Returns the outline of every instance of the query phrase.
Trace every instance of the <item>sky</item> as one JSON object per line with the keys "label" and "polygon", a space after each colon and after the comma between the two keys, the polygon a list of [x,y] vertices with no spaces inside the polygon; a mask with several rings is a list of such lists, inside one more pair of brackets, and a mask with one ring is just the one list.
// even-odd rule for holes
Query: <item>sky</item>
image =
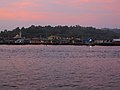
{"label": "sky", "polygon": [[53,25],[51,26],[60,25],[75,25],[88,26],[92,26],[98,28],[120,28],[120,0],[0,0],[0,31],[5,29],[9,30],[13,29],[17,27],[28,27],[32,25],[44,25],[42,26],[49,25]]}

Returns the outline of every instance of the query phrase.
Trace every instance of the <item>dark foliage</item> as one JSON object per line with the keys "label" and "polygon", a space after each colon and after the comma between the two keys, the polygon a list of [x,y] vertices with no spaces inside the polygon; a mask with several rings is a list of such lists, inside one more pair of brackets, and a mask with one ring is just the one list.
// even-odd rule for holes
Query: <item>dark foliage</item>
{"label": "dark foliage", "polygon": [[106,30],[98,29],[91,27],[82,27],[78,25],[74,26],[57,26],[53,27],[49,25],[47,26],[37,26],[31,25],[33,26],[28,27],[30,28],[26,28],[22,27],[21,29],[19,27],[18,27],[15,29],[11,31],[6,31],[8,30],[1,31],[0,36],[0,37],[5,38],[12,38],[17,34],[19,34],[20,30],[21,30],[22,34],[22,37],[31,38],[38,38],[43,37],[41,38],[46,38],[52,35],[54,35],[62,37],[67,37],[82,38],[86,38],[101,39],[111,39],[118,38],[120,37],[120,33],[117,33],[108,29]]}

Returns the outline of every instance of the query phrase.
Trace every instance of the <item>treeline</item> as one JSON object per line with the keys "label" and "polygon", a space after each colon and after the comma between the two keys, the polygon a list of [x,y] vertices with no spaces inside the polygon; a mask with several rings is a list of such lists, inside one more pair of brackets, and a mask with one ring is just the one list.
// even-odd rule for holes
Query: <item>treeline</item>
{"label": "treeline", "polygon": [[93,27],[83,27],[78,25],[74,26],[54,26],[54,27],[49,25],[47,26],[35,26],[33,25],[27,28],[22,27],[22,28],[17,27],[17,28],[11,31],[6,30],[2,31],[1,30],[0,37],[3,38],[11,38],[15,37],[16,34],[19,34],[20,30],[22,33],[22,37],[29,38],[46,38],[52,35],[63,37],[67,38],[66,37],[70,38],[68,37],[72,38],[70,37],[77,38],[86,38],[101,39],[109,39],[120,38],[120,33],[117,33],[108,29],[107,30],[97,29]]}

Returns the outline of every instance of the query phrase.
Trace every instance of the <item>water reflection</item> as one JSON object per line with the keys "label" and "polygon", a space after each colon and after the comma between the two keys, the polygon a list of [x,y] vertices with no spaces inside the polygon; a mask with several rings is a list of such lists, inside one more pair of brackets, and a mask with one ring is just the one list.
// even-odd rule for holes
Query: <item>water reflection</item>
{"label": "water reflection", "polygon": [[120,59],[119,61],[120,55],[120,47],[102,47],[94,46],[96,47],[78,46],[29,46],[25,45],[27,46],[0,46],[0,88],[3,90],[119,90],[120,86]]}

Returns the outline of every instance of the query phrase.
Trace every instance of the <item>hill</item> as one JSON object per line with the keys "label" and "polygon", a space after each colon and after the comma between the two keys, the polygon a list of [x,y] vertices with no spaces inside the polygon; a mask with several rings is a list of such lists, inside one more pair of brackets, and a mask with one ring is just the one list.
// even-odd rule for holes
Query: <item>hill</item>
{"label": "hill", "polygon": [[78,25],[74,26],[54,26],[54,27],[49,25],[47,26],[35,26],[33,25],[27,28],[22,27],[21,29],[18,27],[15,29],[11,31],[6,31],[8,30],[1,31],[0,36],[2,38],[11,38],[15,37],[16,34],[19,34],[20,30],[22,33],[22,37],[31,38],[38,38],[43,37],[41,38],[46,38],[52,35],[63,37],[67,37],[82,38],[86,38],[101,39],[111,39],[118,38],[120,37],[120,33],[118,33],[118,32],[114,30],[114,31],[110,29],[105,30],[101,29],[97,29],[93,27],[83,27]]}

